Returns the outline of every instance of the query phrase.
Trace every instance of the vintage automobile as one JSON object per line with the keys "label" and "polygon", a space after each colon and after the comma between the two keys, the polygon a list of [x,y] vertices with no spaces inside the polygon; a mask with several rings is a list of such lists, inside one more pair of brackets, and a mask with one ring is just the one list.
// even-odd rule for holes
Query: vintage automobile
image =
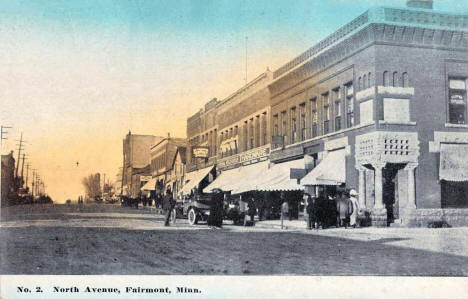
{"label": "vintage automobile", "polygon": [[188,219],[190,225],[196,225],[200,221],[206,221],[210,213],[210,209],[212,200],[212,194],[201,194],[191,197],[187,197],[183,199],[176,202],[176,205],[172,214],[177,217],[186,218]]}

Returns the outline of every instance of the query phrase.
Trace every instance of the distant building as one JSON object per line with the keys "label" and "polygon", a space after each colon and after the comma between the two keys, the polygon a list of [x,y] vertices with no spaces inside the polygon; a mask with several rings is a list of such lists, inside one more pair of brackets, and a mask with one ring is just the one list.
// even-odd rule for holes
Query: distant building
{"label": "distant building", "polygon": [[15,165],[15,160],[13,157],[13,152],[9,153],[11,154],[5,155],[1,155],[1,206],[7,205],[9,196],[13,195],[15,191],[15,181],[14,177]]}
{"label": "distant building", "polygon": [[[150,153],[150,172],[152,179],[149,184],[151,188],[147,189],[150,191],[154,191],[157,193],[163,193],[168,189],[176,192],[180,185],[180,181],[185,174],[185,165],[186,157],[185,159],[187,142],[185,138],[174,138],[169,136],[160,140],[151,146]],[[173,191],[174,197],[176,195]]]}
{"label": "distant building", "polygon": [[151,176],[149,164],[151,145],[163,139],[163,137],[158,137],[151,135],[140,135],[129,132],[123,141],[123,158],[122,183],[122,194],[133,197],[138,197],[142,183],[142,178]]}

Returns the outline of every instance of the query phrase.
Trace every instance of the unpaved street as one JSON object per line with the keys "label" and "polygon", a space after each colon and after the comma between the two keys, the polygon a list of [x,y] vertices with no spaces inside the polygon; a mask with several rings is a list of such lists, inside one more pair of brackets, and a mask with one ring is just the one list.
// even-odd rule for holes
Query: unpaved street
{"label": "unpaved street", "polygon": [[[350,230],[331,229],[311,233],[302,229],[291,229],[283,231],[265,226],[245,228],[226,224],[222,230],[211,229],[204,225],[190,227],[185,220],[179,219],[176,225],[168,228],[163,227],[163,217],[147,210],[135,210],[118,206],[96,205],[82,207],[57,205],[53,206],[32,206],[3,209],[0,233],[0,274],[226,274],[231,275],[258,274],[341,275],[468,275],[468,259],[464,239],[457,252],[443,252],[443,242],[454,243],[451,237],[466,233],[465,229],[447,229],[445,234],[424,230],[401,229],[401,235],[398,229],[376,231],[374,228]],[[419,235],[423,238],[423,242],[418,242]]]}

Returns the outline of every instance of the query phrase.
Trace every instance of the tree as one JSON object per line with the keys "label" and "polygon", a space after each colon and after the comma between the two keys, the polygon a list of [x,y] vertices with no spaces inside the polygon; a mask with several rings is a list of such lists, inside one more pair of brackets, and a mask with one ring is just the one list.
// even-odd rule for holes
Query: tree
{"label": "tree", "polygon": [[88,197],[96,199],[96,198],[101,196],[102,195],[101,191],[100,180],[100,175],[98,174],[91,174],[86,177],[82,179],[82,183],[85,187],[85,191]]}

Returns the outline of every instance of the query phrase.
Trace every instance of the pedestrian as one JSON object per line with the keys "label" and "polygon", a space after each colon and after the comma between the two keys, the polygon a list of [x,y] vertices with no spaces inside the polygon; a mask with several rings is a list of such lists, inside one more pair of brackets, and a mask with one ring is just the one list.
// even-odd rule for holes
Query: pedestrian
{"label": "pedestrian", "polygon": [[248,219],[246,218],[248,217],[247,212],[247,203],[242,197],[242,195],[241,194],[239,201],[239,218],[242,219],[243,219],[243,226],[246,226],[247,224]]}
{"label": "pedestrian", "polygon": [[353,212],[353,208],[352,203],[345,193],[338,195],[337,202],[338,220],[337,218],[338,224],[338,226],[343,226],[347,228],[349,224],[349,218],[350,216]]}
{"label": "pedestrian", "polygon": [[285,198],[284,192],[281,192],[280,199],[282,200],[281,209],[281,229],[283,229],[283,223],[287,213],[288,215],[289,213],[289,207],[288,203]]}
{"label": "pedestrian", "polygon": [[358,194],[355,189],[351,189],[349,193],[350,197],[350,201],[352,202],[353,207],[353,211],[351,215],[350,216],[350,225],[355,228],[357,224],[358,216],[358,215],[360,208],[359,203],[357,199]]}
{"label": "pedestrian", "polygon": [[173,209],[175,205],[175,203],[173,199],[171,190],[169,187],[166,191],[166,194],[163,200],[163,209],[165,212],[165,226],[169,226],[171,215]]}
{"label": "pedestrian", "polygon": [[316,220],[315,209],[316,211],[315,204],[316,204],[315,199],[310,194],[306,194],[306,207],[307,217],[307,229],[309,229],[309,230],[316,227]]}
{"label": "pedestrian", "polygon": [[212,201],[210,207],[210,213],[208,219],[208,225],[215,228],[221,228],[222,226],[223,218],[224,196],[224,195],[221,189],[215,189],[213,190]]}
{"label": "pedestrian", "polygon": [[254,221],[254,217],[256,213],[256,205],[253,197],[250,197],[249,201],[248,202],[248,214],[253,225],[254,223],[255,225]]}

